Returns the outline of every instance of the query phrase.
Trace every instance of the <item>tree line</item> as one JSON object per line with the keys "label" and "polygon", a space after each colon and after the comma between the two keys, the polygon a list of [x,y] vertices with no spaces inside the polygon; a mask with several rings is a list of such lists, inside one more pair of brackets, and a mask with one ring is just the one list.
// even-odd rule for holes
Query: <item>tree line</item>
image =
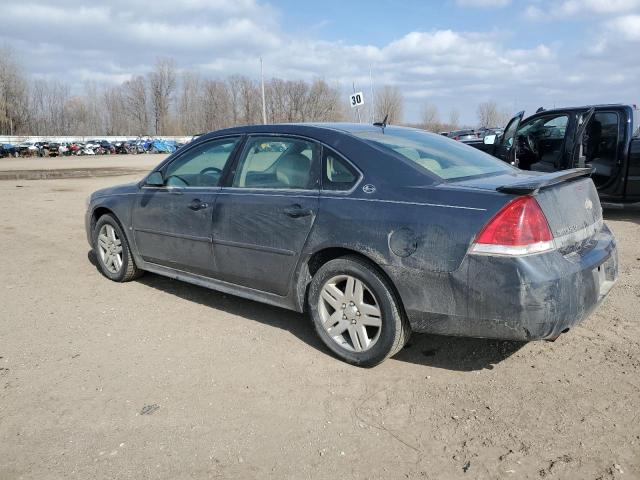
{"label": "tree line", "polygon": [[[241,75],[233,75],[223,79],[209,79],[191,71],[179,72],[173,59],[160,57],[149,74],[135,76],[119,85],[105,86],[92,82],[86,82],[81,93],[73,93],[70,85],[56,79],[29,78],[11,51],[0,49],[0,134],[9,135],[189,135],[239,125],[262,123],[262,99],[260,82]],[[349,114],[344,107],[345,101],[337,85],[332,86],[322,79],[308,81],[273,78],[265,82],[266,114],[269,123],[345,120]]]}
{"label": "tree line", "polygon": [[[260,82],[243,75],[232,75],[222,79],[207,78],[195,72],[179,70],[172,58],[159,58],[148,74],[134,76],[118,85],[102,85],[92,81],[85,82],[81,92],[73,91],[69,84],[57,79],[33,78],[28,76],[12,50],[0,47],[0,135],[62,136],[67,135],[89,136],[100,135],[136,136],[157,135],[191,135],[233,126],[262,123],[262,96]],[[354,114],[348,105],[347,97],[338,84],[331,85],[321,78],[310,81],[273,78],[265,81],[266,117],[268,123],[342,121],[354,120]],[[368,122],[372,117],[379,122],[387,115],[389,124],[403,124],[404,100],[401,90],[394,86],[384,85],[376,91],[374,102],[368,101],[360,113],[363,121]],[[461,128],[460,112],[454,107],[443,120],[436,106],[425,102],[420,120],[415,126],[434,132],[449,131]],[[494,102],[484,102],[477,107],[478,127],[502,127],[509,115]]]}

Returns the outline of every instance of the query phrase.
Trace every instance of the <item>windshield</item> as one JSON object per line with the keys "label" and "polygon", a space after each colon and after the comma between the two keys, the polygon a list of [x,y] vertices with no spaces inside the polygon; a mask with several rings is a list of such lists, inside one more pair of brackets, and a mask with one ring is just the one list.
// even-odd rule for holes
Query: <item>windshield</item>
{"label": "windshield", "polygon": [[515,168],[502,161],[474,148],[439,135],[432,134],[415,129],[387,129],[384,134],[380,131],[366,131],[354,132],[355,135],[377,146],[391,150],[443,180],[454,180],[473,176],[511,172]]}

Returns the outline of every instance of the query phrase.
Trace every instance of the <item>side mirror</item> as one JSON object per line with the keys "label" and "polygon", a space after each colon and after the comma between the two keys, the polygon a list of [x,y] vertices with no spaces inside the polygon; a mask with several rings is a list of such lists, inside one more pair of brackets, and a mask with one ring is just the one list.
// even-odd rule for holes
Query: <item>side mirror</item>
{"label": "side mirror", "polygon": [[495,144],[496,139],[496,135],[494,134],[490,135],[485,136],[483,140],[484,144],[488,145],[492,145]]}
{"label": "side mirror", "polygon": [[145,185],[150,186],[164,186],[164,179],[162,173],[159,171],[153,171],[147,178],[145,182]]}

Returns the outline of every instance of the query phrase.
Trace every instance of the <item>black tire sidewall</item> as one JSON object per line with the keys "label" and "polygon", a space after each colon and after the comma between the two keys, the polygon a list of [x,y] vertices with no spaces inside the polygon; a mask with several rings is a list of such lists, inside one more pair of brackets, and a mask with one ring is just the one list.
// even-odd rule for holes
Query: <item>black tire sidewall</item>
{"label": "black tire sidewall", "polygon": [[[97,220],[93,233],[93,249],[97,263],[102,273],[111,280],[118,282],[122,282],[126,274],[128,265],[130,261],[130,253],[127,239],[118,221],[113,217],[111,215],[105,214]],[[112,226],[116,232],[117,236],[121,239],[122,253],[122,265],[120,269],[117,273],[113,273],[108,270],[100,257],[98,243],[98,235],[101,228],[106,224]]]}
{"label": "black tire sidewall", "polygon": [[[317,333],[329,349],[340,358],[352,364],[364,367],[370,367],[378,364],[388,357],[394,348],[402,325],[399,308],[393,292],[388,284],[381,275],[365,262],[347,258],[339,258],[328,262],[319,269],[312,279],[308,297],[308,308]],[[344,274],[350,275],[364,282],[375,295],[382,312],[382,328],[380,336],[374,346],[363,352],[352,352],[341,347],[331,338],[322,325],[318,309],[318,301],[321,290],[325,282],[335,276]]]}

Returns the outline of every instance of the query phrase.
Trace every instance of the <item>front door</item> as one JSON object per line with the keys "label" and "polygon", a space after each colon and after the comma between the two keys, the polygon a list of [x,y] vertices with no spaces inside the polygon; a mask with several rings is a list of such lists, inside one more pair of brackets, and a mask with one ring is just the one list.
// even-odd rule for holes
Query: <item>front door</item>
{"label": "front door", "polygon": [[495,145],[494,156],[506,162],[513,164],[517,166],[518,162],[516,156],[515,136],[524,115],[524,111],[521,111],[509,121],[502,136],[500,137],[499,142]]}
{"label": "front door", "polygon": [[132,214],[132,219],[135,241],[138,249],[144,261],[210,277],[214,271],[214,262],[211,238],[211,217],[219,185],[226,165],[238,143],[239,137],[232,137],[201,143],[190,148],[163,167],[161,172],[164,182],[161,186],[143,186],[136,199]]}
{"label": "front door", "polygon": [[319,146],[313,142],[298,138],[282,136],[251,136],[246,142],[236,168],[232,186],[222,189],[216,202],[213,217],[213,247],[216,260],[216,276],[221,280],[259,290],[282,295],[287,294],[291,276],[317,216],[319,188]]}

